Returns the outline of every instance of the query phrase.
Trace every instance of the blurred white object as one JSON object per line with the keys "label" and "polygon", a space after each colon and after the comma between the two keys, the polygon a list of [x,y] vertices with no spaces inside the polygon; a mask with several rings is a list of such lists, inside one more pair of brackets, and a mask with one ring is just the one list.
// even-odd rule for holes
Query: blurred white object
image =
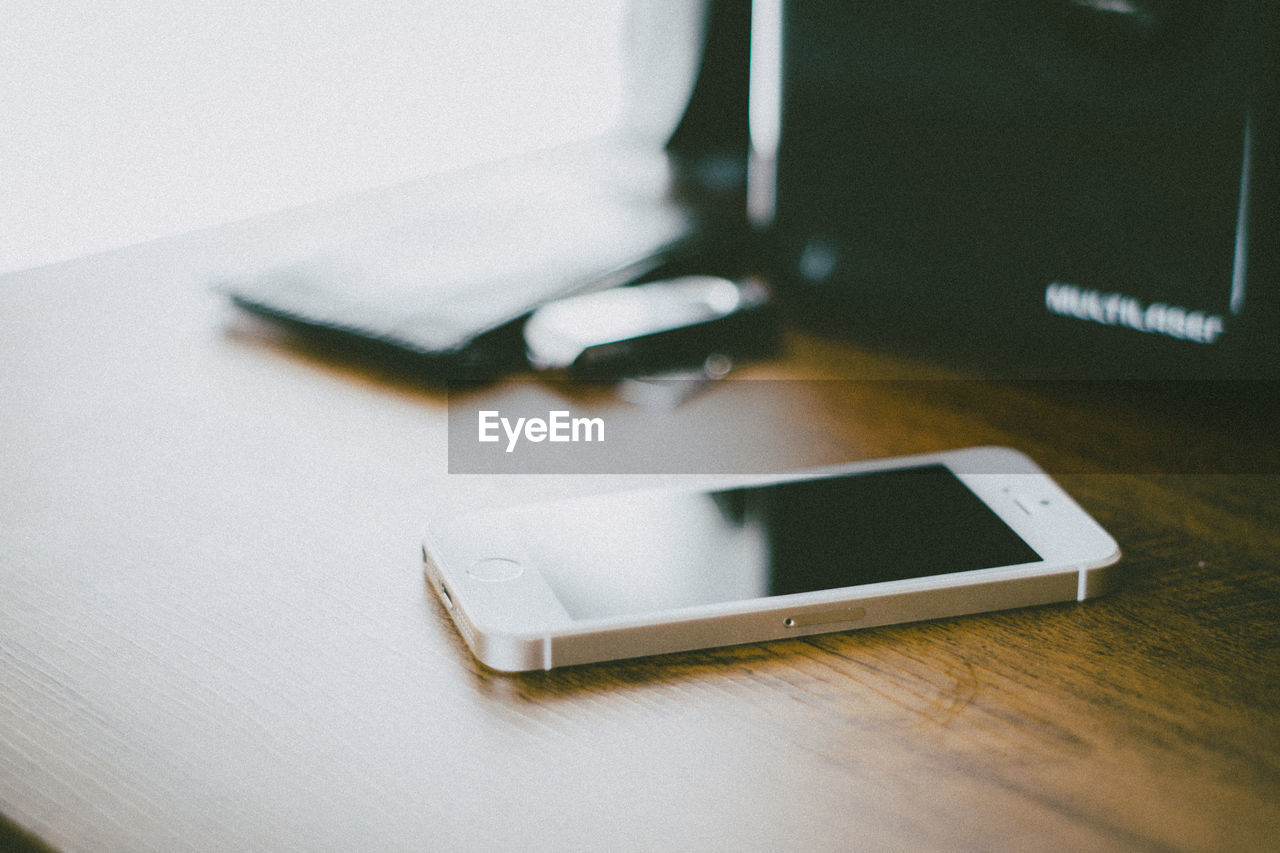
{"label": "blurred white object", "polygon": [[690,99],[702,58],[709,0],[630,0],[627,8],[622,69],[622,96],[623,122],[627,130],[659,145],[665,144],[676,128]]}

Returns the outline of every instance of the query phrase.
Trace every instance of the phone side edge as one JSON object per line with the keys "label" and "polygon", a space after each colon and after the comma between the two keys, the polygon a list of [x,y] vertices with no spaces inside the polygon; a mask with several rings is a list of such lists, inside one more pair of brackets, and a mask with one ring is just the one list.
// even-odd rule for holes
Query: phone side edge
{"label": "phone side edge", "polygon": [[1098,597],[1111,592],[1123,584],[1125,576],[1124,568],[1119,564],[1123,556],[1123,551],[1115,540],[1108,535],[1114,547],[1110,554],[1081,567],[1078,574],[1077,600],[1081,601]]}
{"label": "phone side edge", "polygon": [[1077,600],[1079,571],[1072,569],[1034,576],[1002,579],[948,587],[851,597],[843,601],[796,605],[780,602],[778,606],[752,612],[710,615],[668,622],[551,633],[550,640],[550,666],[557,667],[771,641],[962,616]]}

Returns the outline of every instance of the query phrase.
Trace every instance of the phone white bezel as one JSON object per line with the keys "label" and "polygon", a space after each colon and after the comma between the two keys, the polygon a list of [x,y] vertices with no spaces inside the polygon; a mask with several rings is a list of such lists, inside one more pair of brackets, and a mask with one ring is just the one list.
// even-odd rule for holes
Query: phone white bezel
{"label": "phone white bezel", "polygon": [[[430,524],[423,547],[427,578],[447,608],[472,652],[487,667],[501,671],[522,671],[892,624],[1092,597],[1107,591],[1114,576],[1105,570],[1121,558],[1115,540],[1028,457],[1009,448],[983,447],[876,460],[771,475],[711,476],[664,490],[680,492],[718,490],[936,464],[946,466],[1041,556],[1039,562],[848,587],[709,604],[626,616],[575,619],[569,615],[516,538],[505,534],[499,520],[505,510],[475,511]],[[493,557],[511,561],[518,570],[500,573],[501,580],[473,576],[471,567]]]}

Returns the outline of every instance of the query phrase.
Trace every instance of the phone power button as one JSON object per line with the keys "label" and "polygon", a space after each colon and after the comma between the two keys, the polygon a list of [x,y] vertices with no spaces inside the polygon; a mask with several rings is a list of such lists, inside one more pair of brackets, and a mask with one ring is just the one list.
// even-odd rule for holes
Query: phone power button
{"label": "phone power button", "polygon": [[478,560],[469,567],[468,574],[474,579],[487,582],[499,582],[513,580],[519,577],[523,572],[523,565],[513,559],[496,558],[485,558]]}

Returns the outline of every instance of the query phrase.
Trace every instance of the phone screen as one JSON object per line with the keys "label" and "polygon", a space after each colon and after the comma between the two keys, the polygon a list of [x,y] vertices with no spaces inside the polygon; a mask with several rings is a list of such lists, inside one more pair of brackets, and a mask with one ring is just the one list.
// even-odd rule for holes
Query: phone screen
{"label": "phone screen", "polygon": [[710,492],[644,492],[596,497],[524,508],[503,522],[515,525],[530,558],[574,619],[640,614],[682,607],[819,590],[1035,562],[1042,558],[950,471],[940,464]]}

